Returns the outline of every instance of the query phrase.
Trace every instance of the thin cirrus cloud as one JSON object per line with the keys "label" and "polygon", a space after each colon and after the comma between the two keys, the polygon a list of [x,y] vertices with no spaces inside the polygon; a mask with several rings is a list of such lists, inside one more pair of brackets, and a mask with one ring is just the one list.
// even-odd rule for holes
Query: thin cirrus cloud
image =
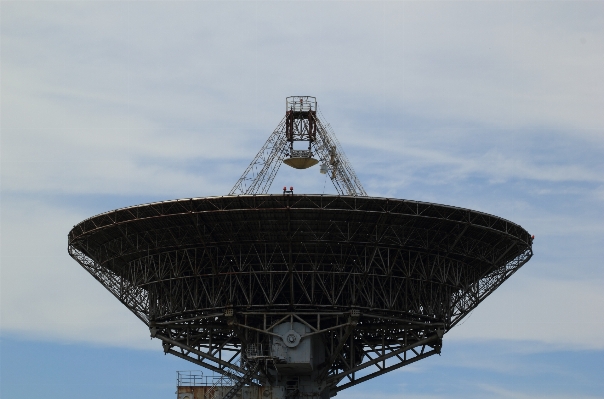
{"label": "thin cirrus cloud", "polygon": [[[580,243],[567,251],[584,255],[580,264],[572,264],[590,278],[567,282],[562,261],[538,259],[564,241],[583,234],[604,237],[595,220],[602,215],[604,127],[601,111],[604,107],[604,38],[599,3],[545,5],[538,3],[335,3],[212,3],[208,2],[16,3],[2,5],[2,329],[32,335],[142,348],[150,346],[142,325],[65,255],[65,237],[72,225],[89,216],[86,205],[69,208],[86,196],[167,197],[225,194],[281,118],[286,95],[314,94],[371,194],[404,197],[416,193],[420,199],[471,207],[505,216],[538,233],[535,259],[478,308],[465,324],[448,334],[451,340],[482,339],[533,341],[554,347],[565,343],[577,348],[604,348],[600,305],[604,300],[597,287],[604,277],[596,267],[599,251]],[[306,174],[300,184],[320,193],[324,182]],[[99,332],[96,320],[116,320],[110,335]],[[554,308],[572,313],[572,323],[556,322]],[[566,208],[568,201],[592,206],[591,211]],[[277,180],[291,182],[295,177],[284,170]],[[584,326],[582,338],[575,334],[576,326]],[[69,316],[54,318],[57,308]],[[558,293],[574,300],[566,304]]]}

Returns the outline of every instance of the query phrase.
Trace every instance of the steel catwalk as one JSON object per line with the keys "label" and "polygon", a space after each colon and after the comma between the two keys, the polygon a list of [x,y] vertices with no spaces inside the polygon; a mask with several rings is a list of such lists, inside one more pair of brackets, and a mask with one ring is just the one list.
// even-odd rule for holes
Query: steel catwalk
{"label": "steel catwalk", "polygon": [[[356,384],[440,352],[444,335],[532,257],[532,237],[521,226],[498,217],[467,209],[408,200],[354,196],[312,195],[244,195],[174,200],[129,207],[97,215],[78,224],[69,233],[69,254],[147,325],[152,336],[161,340],[165,351],[233,379],[233,385],[279,386],[287,390],[292,386],[289,375],[310,375],[318,390],[314,397],[326,398]],[[314,359],[298,370],[275,354],[275,344],[296,345],[301,341],[311,343]]]}

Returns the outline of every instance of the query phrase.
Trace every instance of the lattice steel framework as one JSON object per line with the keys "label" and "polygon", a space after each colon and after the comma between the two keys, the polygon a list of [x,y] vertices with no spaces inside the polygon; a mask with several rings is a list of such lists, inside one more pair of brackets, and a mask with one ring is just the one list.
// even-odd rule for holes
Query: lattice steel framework
{"label": "lattice steel framework", "polygon": [[[246,354],[249,349],[267,347],[274,326],[285,321],[302,323],[323,340],[326,358],[316,377],[328,396],[374,377],[440,352],[443,336],[532,257],[532,239],[522,227],[501,218],[467,209],[407,200],[364,197],[316,195],[259,195],[185,199],[130,207],[95,216],[78,224],[69,234],[69,254],[148,326],[153,336],[163,341],[164,351],[245,383]],[[274,378],[274,363],[266,361],[259,363],[250,384],[270,385]]]}
{"label": "lattice steel framework", "polygon": [[[314,97],[306,96],[295,96],[286,98],[286,114],[282,120],[232,189],[228,195],[267,194],[272,183],[284,160],[288,157],[295,156],[297,152],[317,157],[319,161],[327,167],[329,177],[337,191],[340,195],[361,196],[368,196],[363,188],[330,125],[323,122]],[[303,142],[308,144],[308,149],[296,150],[293,144],[297,142]]]}

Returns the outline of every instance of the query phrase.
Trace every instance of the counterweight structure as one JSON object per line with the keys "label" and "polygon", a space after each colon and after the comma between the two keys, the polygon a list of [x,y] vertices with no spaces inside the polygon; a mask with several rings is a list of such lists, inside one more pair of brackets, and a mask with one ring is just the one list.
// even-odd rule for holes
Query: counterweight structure
{"label": "counterweight structure", "polygon": [[250,194],[175,200],[135,206],[104,213],[81,222],[69,233],[69,254],[149,327],[151,336],[161,340],[164,351],[212,371],[219,377],[199,388],[179,391],[182,399],[229,399],[238,395],[244,399],[328,398],[345,389],[440,352],[444,335],[532,257],[532,238],[524,228],[502,218],[462,208],[407,200],[351,195]]}

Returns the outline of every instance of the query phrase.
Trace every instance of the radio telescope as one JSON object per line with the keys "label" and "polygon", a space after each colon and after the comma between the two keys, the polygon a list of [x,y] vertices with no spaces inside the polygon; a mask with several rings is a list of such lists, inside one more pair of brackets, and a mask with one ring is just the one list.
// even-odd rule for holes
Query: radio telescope
{"label": "radio telescope", "polygon": [[[440,352],[445,334],[532,257],[532,237],[521,226],[496,216],[457,207],[401,199],[368,197],[330,127],[322,120],[314,97],[297,96],[286,99],[286,115],[227,196],[172,200],[118,209],[83,220],[69,232],[69,254],[146,325],[152,337],[161,340],[164,352],[179,357],[213,372],[212,378],[190,373],[179,374],[179,399],[284,398],[327,399],[341,391]],[[339,195],[294,194],[293,188],[268,194],[274,178],[282,164],[301,169],[319,164],[319,171],[328,175]]]}

